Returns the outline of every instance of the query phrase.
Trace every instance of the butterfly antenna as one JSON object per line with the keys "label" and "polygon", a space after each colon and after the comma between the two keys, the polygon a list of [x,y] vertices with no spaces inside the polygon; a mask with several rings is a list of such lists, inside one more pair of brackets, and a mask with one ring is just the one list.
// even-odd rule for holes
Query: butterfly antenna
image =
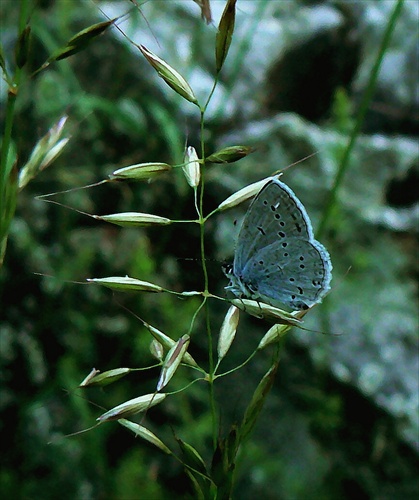
{"label": "butterfly antenna", "polygon": [[314,156],[318,154],[322,150],[320,150],[313,152],[313,153],[302,158],[279,170],[274,173],[273,175],[284,172],[296,165],[305,161]]}

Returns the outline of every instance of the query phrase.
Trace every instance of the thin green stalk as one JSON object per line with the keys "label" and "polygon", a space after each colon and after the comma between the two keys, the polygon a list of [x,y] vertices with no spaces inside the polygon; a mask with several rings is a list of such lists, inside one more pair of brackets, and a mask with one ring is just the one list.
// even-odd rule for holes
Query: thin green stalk
{"label": "thin green stalk", "polygon": [[208,302],[206,302],[206,326],[208,334],[209,363],[209,394],[211,411],[212,423],[212,429],[213,433],[212,437],[214,450],[217,444],[217,416],[215,399],[214,386],[214,368],[213,345],[211,327],[210,321],[209,308]]}
{"label": "thin green stalk", "polygon": [[[9,84],[6,108],[5,123],[1,147],[0,166],[0,235],[2,239],[7,237],[8,228],[2,226],[6,221],[6,204],[5,196],[6,184],[9,180],[8,163],[9,152],[12,139],[15,106],[21,78],[22,70],[17,65],[15,71],[12,83]],[[29,0],[21,0],[18,25],[18,35],[24,30],[28,19]]]}
{"label": "thin green stalk", "polygon": [[[202,166],[201,171],[201,180],[199,204],[200,239],[201,258],[204,281],[204,289],[205,293],[208,293],[208,273],[205,258],[205,219],[203,211],[205,180],[205,154],[204,131],[204,119],[205,109],[209,101],[207,101],[205,108],[201,108],[200,127],[201,149]],[[217,420],[214,389],[214,369],[213,342],[211,328],[208,305],[206,298],[204,299],[205,305],[206,328],[208,339],[208,360],[209,366],[208,370],[209,376],[209,396],[212,419],[212,434],[214,450],[217,442]]]}
{"label": "thin green stalk", "polygon": [[[208,106],[214,92],[218,83],[218,79],[219,75],[218,72],[215,78],[213,86],[210,92],[206,102],[204,106],[201,110],[202,118]],[[202,133],[202,128],[201,131]]]}
{"label": "thin green stalk", "polygon": [[200,233],[200,245],[202,266],[204,277],[204,291],[208,293],[208,275],[207,268],[205,260],[205,233],[204,229],[205,219],[203,213],[204,194],[205,182],[205,155],[204,132],[204,116],[205,110],[201,109],[200,125],[201,147],[201,155],[202,159],[201,170],[201,181],[199,203],[199,211]]}
{"label": "thin green stalk", "polygon": [[215,78],[214,83],[204,107],[200,107],[200,140],[202,164],[201,165],[201,181],[199,203],[200,241],[201,258],[204,277],[204,287],[205,293],[208,293],[208,275],[205,257],[205,236],[204,225],[206,221],[206,217],[204,217],[203,209],[205,181],[205,157],[204,120],[205,112],[207,108],[218,82],[218,74]]}
{"label": "thin green stalk", "polygon": [[[204,106],[200,108],[201,115],[200,118],[200,124],[201,156],[202,160],[201,169],[201,180],[199,204],[200,236],[200,241],[201,259],[204,278],[204,289],[206,294],[209,292],[208,287],[208,274],[205,257],[205,227],[206,217],[204,217],[204,199],[205,177],[205,157],[204,122],[205,112],[207,108],[218,83],[218,73],[214,79],[214,83]],[[217,416],[214,389],[214,376],[215,368],[214,364],[213,345],[211,326],[208,303],[209,302],[205,301],[206,313],[206,327],[208,339],[208,361],[209,367],[208,371],[209,375],[209,395],[212,420],[212,435],[214,450],[217,444]]]}
{"label": "thin green stalk", "polygon": [[344,176],[349,165],[349,160],[362,126],[367,111],[374,92],[379,72],[385,53],[388,48],[394,29],[405,0],[398,0],[392,14],[390,17],[373,67],[370,76],[365,93],[364,93],[354,127],[345,150],[341,161],[331,190],[327,201],[325,210],[318,229],[316,237],[321,237],[332,213],[336,206],[337,200],[337,193],[343,181]]}

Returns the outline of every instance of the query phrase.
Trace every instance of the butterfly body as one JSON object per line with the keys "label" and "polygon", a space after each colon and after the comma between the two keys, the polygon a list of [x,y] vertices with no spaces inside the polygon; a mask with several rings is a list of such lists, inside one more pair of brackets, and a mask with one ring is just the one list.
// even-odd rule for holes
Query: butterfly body
{"label": "butterfly body", "polygon": [[320,301],[330,288],[332,266],[328,252],[322,244],[315,240],[310,220],[304,207],[292,190],[288,186],[276,179],[272,179],[260,190],[247,211],[239,233],[233,264],[225,266],[224,271],[232,282],[225,288],[239,298],[248,298],[262,301],[274,306],[286,305],[294,310],[307,309]]}

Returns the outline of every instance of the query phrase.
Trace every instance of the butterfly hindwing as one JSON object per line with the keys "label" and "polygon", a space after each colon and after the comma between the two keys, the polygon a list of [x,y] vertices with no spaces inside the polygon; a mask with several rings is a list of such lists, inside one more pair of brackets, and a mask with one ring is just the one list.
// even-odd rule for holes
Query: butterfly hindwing
{"label": "butterfly hindwing", "polygon": [[331,277],[330,268],[331,270],[330,259],[326,250],[319,242],[306,240],[288,240],[285,246],[273,244],[260,250],[254,257],[249,260],[242,272],[241,281],[254,291],[254,298],[258,297],[274,306],[282,304],[298,309],[309,307],[318,301],[321,296],[328,290]]}

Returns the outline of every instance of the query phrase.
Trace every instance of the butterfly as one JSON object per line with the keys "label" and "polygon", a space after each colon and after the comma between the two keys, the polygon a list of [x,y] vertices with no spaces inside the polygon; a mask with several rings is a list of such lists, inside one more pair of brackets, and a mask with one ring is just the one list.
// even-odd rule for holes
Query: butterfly
{"label": "butterfly", "polygon": [[325,247],[314,238],[311,222],[303,205],[291,189],[284,183],[275,178],[266,183],[255,197],[244,218],[237,241],[233,264],[224,265],[222,269],[231,282],[225,288],[237,297],[261,301],[276,307],[284,305],[294,310],[304,310],[321,301],[330,288],[330,283],[332,276],[332,266],[329,254]]}

